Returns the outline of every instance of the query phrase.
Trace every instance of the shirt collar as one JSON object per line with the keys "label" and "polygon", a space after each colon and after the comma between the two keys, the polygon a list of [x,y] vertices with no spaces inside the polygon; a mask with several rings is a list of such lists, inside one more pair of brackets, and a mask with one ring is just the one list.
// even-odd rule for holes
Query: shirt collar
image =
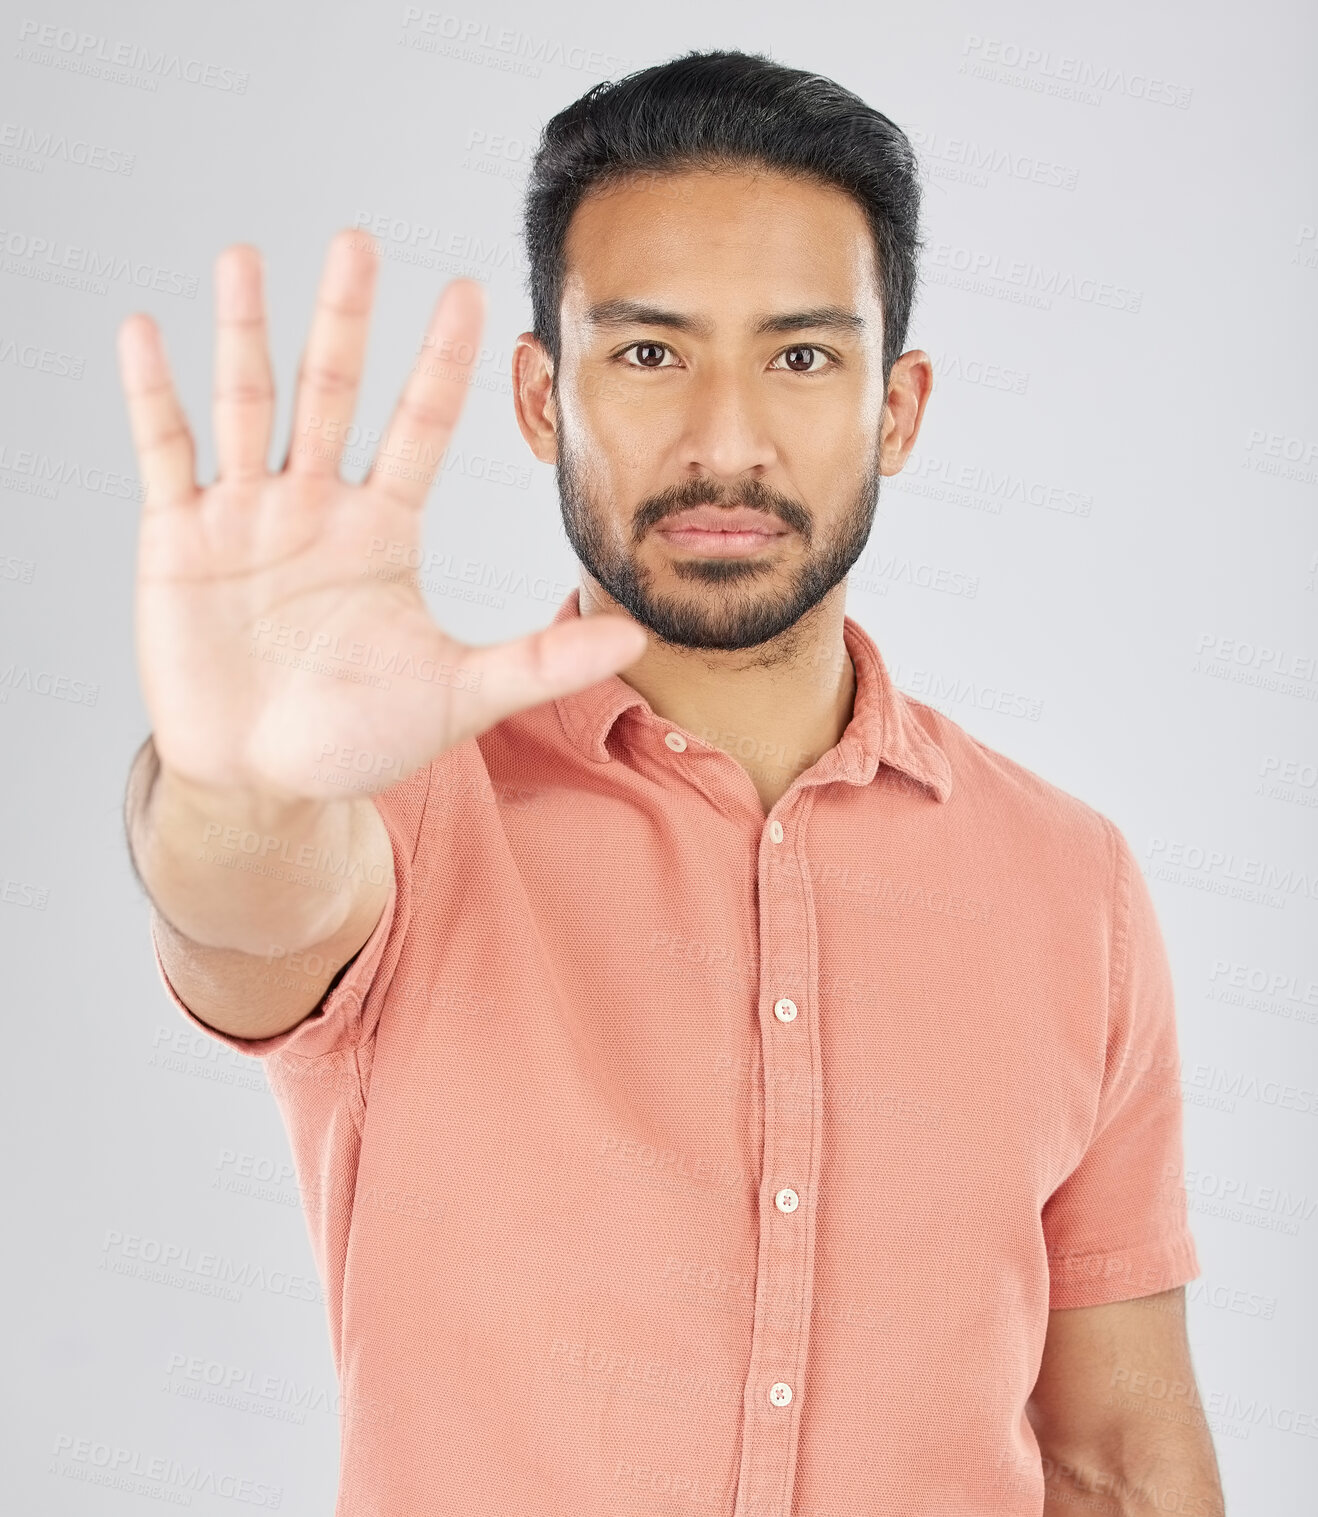
{"label": "shirt collar", "polygon": [[[907,697],[893,684],[875,642],[856,621],[844,615],[843,638],[855,672],[856,684],[852,718],[839,741],[802,779],[801,783],[822,783],[839,778],[855,784],[870,784],[882,762],[928,787],[940,801],[946,800],[952,789],[952,769],[945,750],[920,722]],[[622,713],[638,707],[655,724],[664,725],[643,696],[616,674],[554,701],[566,737],[591,761],[602,764],[612,761],[606,740]],[[580,588],[575,586],[558,606],[553,623],[580,616]],[[687,733],[690,741],[702,741]]]}

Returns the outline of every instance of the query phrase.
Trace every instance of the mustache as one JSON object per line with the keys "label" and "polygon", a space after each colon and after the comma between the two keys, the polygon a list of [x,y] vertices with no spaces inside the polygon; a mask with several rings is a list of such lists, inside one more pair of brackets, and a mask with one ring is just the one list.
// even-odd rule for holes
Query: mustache
{"label": "mustache", "polygon": [[810,541],[813,524],[812,517],[803,505],[759,480],[751,480],[734,488],[706,480],[691,480],[669,488],[643,500],[634,514],[631,539],[637,544],[653,526],[676,512],[704,505],[733,509],[740,507],[776,517],[801,535],[806,542]]}

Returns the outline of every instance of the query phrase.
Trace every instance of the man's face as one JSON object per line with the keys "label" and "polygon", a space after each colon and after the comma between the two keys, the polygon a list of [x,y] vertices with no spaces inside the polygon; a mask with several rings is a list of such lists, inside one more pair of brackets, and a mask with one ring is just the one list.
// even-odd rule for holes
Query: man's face
{"label": "man's face", "polygon": [[666,642],[686,647],[737,649],[759,645],[793,625],[842,581],[867,542],[877,501],[885,390],[882,371],[882,322],[872,236],[859,204],[838,189],[773,173],[740,170],[662,175],[588,195],[574,216],[568,233],[557,390],[549,405],[557,435],[558,480],[566,533],[585,569],[631,616]]}

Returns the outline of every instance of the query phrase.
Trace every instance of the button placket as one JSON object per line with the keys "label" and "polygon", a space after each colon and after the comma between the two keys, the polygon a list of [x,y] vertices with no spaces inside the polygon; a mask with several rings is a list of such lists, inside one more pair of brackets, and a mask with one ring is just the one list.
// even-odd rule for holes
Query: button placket
{"label": "button placket", "polygon": [[[822,1122],[822,1083],[815,990],[816,976],[814,906],[808,878],[789,850],[778,848],[783,825],[775,817],[764,830],[760,859],[759,914],[763,1129],[762,1177],[754,1329],[744,1400],[742,1449],[734,1517],[790,1517],[813,1278],[814,1214],[811,1202],[817,1193]],[[799,842],[811,799],[800,797],[792,831]]]}

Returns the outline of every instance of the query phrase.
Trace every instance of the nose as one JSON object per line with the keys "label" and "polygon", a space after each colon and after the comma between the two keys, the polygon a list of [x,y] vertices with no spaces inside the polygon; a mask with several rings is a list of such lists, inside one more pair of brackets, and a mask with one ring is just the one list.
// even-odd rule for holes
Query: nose
{"label": "nose", "polygon": [[688,387],[686,397],[688,406],[678,461],[691,473],[705,473],[727,480],[756,476],[775,462],[776,452],[768,426],[768,416],[757,401],[753,376],[740,375],[731,369],[710,366]]}

